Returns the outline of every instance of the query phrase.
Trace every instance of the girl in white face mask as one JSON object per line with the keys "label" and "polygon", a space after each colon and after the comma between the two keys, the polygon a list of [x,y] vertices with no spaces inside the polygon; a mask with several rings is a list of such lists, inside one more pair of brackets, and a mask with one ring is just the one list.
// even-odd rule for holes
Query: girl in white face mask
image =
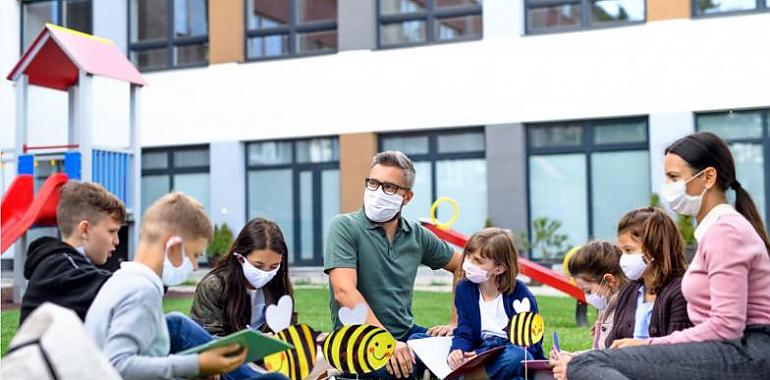
{"label": "girl in white face mask", "polygon": [[[608,339],[613,328],[613,323],[617,302],[617,294],[627,281],[619,265],[619,259],[622,253],[616,245],[607,241],[593,241],[588,243],[575,253],[568,263],[569,274],[574,280],[577,286],[585,292],[587,303],[599,310],[598,316],[592,332],[593,338],[592,349],[603,349],[608,347]],[[556,378],[563,378],[563,373],[567,365],[577,353],[564,351],[558,352],[552,351],[551,356],[554,366],[554,374]]]}
{"label": "girl in white face mask", "polygon": [[462,266],[465,279],[457,283],[455,291],[455,303],[458,313],[458,325],[454,332],[448,362],[451,367],[455,368],[471,358],[478,352],[498,346],[505,346],[504,350],[486,365],[486,374],[490,379],[509,379],[518,377],[524,370],[521,364],[522,359],[544,359],[541,344],[537,344],[525,349],[512,345],[505,330],[511,318],[518,312],[530,311],[537,313],[537,302],[525,285],[516,279],[518,272],[517,252],[510,232],[497,228],[486,228],[471,236],[465,247]]}
{"label": "girl in white face mask", "polygon": [[[206,330],[213,335],[225,335],[248,327],[267,331],[264,314],[267,305],[276,304],[282,295],[292,295],[292,288],[289,280],[287,247],[281,230],[274,222],[261,218],[254,218],[240,232],[227,255],[221,257],[215,268],[201,280],[196,289],[191,312],[191,317],[203,325]],[[296,323],[296,313],[291,323]]]}
{"label": "girl in white face mask", "polygon": [[633,210],[627,213],[621,218],[618,228],[618,243],[623,252],[620,262],[620,266],[625,274],[632,282],[622,290],[618,297],[618,316],[615,321],[621,322],[613,332],[612,340],[631,338],[643,339],[665,335],[691,326],[686,310],[686,304],[681,292],[681,280],[687,268],[683,242],[675,223],[662,209],[648,207]]}

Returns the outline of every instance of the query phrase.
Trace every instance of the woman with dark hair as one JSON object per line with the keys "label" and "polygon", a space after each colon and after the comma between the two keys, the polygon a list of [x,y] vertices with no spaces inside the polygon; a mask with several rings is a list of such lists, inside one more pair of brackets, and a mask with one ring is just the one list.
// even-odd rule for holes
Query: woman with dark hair
{"label": "woman with dark hair", "polygon": [[[288,250],[281,230],[274,222],[261,218],[254,218],[247,223],[239,233],[227,255],[222,258],[214,269],[203,278],[196,288],[190,316],[212,335],[223,336],[248,327],[268,332],[264,314],[267,305],[276,304],[282,295],[294,296],[288,273]],[[292,318],[292,324],[296,323],[296,312]]]}
{"label": "woman with dark hair", "polygon": [[[667,181],[660,192],[674,212],[697,217],[698,225],[695,235],[698,242],[698,250],[682,281],[682,292],[688,303],[688,315],[695,326],[663,337],[643,339],[624,339],[614,342],[613,347],[622,349],[595,351],[576,357],[568,365],[567,372],[569,379],[723,379],[727,378],[766,379],[770,373],[770,246],[764,226],[752,199],[736,178],[734,160],[727,145],[712,133],[697,133],[678,140],[666,149],[664,162]],[[726,193],[729,189],[735,191],[735,207],[728,204]]]}

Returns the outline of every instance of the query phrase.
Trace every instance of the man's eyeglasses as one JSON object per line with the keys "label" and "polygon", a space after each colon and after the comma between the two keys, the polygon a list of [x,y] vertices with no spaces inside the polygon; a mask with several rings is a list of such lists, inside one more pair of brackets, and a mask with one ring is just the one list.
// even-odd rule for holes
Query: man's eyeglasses
{"label": "man's eyeglasses", "polygon": [[411,189],[404,187],[392,183],[386,182],[382,182],[376,179],[370,178],[365,178],[365,188],[371,191],[375,191],[382,186],[382,190],[385,194],[390,195],[396,194],[401,189],[409,191]]}

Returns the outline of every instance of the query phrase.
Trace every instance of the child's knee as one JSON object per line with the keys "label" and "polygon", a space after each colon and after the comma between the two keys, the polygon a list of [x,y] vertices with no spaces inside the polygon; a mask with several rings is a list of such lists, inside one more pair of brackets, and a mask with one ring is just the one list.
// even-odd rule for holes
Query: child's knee
{"label": "child's knee", "polygon": [[525,350],[520,347],[511,345],[505,348],[499,355],[496,360],[502,363],[507,366],[515,366],[520,365],[521,361],[525,359]]}
{"label": "child's knee", "polygon": [[178,326],[183,323],[184,323],[184,320],[188,318],[187,316],[179,312],[174,311],[174,312],[167,313],[165,317],[167,325],[171,326],[173,325]]}

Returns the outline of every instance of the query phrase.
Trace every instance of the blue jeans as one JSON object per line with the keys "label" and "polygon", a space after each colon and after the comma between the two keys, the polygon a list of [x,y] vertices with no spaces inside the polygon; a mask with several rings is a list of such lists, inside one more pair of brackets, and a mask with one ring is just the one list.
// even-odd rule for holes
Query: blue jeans
{"label": "blue jeans", "polygon": [[524,379],[524,369],[521,361],[526,359],[531,361],[532,355],[523,348],[512,344],[508,339],[497,337],[490,337],[483,340],[482,344],[475,352],[479,352],[503,345],[505,348],[499,355],[487,362],[486,367],[487,376],[491,379]]}
{"label": "blue jeans", "polygon": [[[415,339],[421,339],[429,336],[427,333],[427,328],[416,325],[414,325],[405,336],[405,337],[402,341],[404,342]],[[397,379],[392,375],[388,374],[386,366],[380,369],[371,373],[358,375],[357,378],[362,379],[383,379],[388,380]],[[417,360],[417,364],[413,366],[413,369],[409,379],[413,379],[422,374],[426,367],[424,365],[418,358]],[[345,378],[356,378],[356,375],[344,375]]]}
{"label": "blue jeans", "polygon": [[[170,340],[170,353],[176,353],[209,342],[215,338],[194,321],[182,313],[176,312],[172,312],[166,315],[166,321],[169,332]],[[229,373],[222,375],[222,380],[285,380],[286,377],[279,373],[261,374],[250,368],[245,364],[237,369]]]}

